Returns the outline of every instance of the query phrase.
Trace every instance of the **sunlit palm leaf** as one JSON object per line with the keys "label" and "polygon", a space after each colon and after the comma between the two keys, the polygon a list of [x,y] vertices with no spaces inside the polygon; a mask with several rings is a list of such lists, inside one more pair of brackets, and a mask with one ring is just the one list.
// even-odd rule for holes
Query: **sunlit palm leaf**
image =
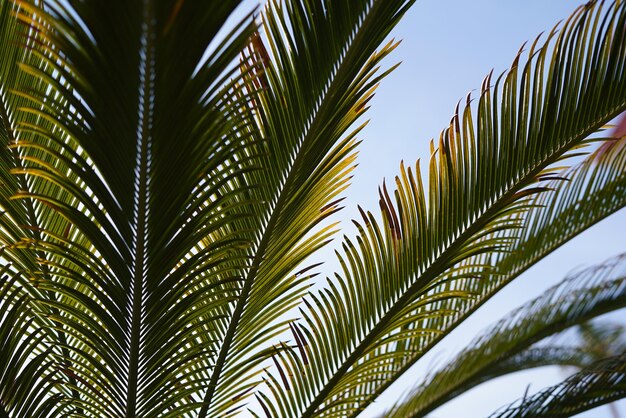
{"label": "sunlit palm leaf", "polygon": [[308,256],[327,243],[335,227],[318,225],[339,209],[340,194],[347,186],[355,158],[356,136],[361,128],[353,126],[366,110],[376,85],[386,73],[377,71],[379,63],[396,46],[392,43],[375,51],[413,1],[401,0],[335,1],[305,0],[292,2],[270,1],[262,17],[263,31],[252,39],[249,60],[262,63],[262,72],[258,78],[250,80],[260,92],[258,96],[257,124],[250,132],[263,138],[262,170],[253,173],[252,183],[259,186],[251,191],[264,206],[254,219],[245,221],[241,228],[250,228],[255,245],[250,253],[250,263],[240,273],[245,279],[230,316],[225,319],[223,331],[214,345],[219,352],[205,399],[207,405],[199,416],[215,416],[226,411],[242,390],[242,382],[259,371],[258,363],[267,357],[269,342],[275,343],[276,336],[288,328],[284,314],[297,305],[310,284],[310,266],[301,266]]}
{"label": "sunlit palm leaf", "polygon": [[[623,174],[626,170],[626,141],[612,141],[606,143],[584,161],[557,175],[572,180],[565,182],[554,179],[547,184],[554,192],[538,195],[534,207],[523,222],[519,235],[519,239],[512,244],[508,252],[496,257],[485,257],[485,262],[495,266],[489,279],[474,283],[472,290],[474,297],[466,300],[447,300],[439,308],[440,316],[417,321],[413,326],[424,331],[407,345],[413,353],[383,366],[388,376],[381,382],[372,382],[369,394],[371,398],[380,393],[446,335],[505,285],[525,271],[531,266],[568,240],[626,205],[626,178]],[[445,293],[454,281],[442,283],[436,287],[435,293]]]}
{"label": "sunlit palm leaf", "polygon": [[[434,321],[443,315],[453,318],[472,295],[478,281],[488,279],[493,272],[482,253],[504,251],[514,241],[515,233],[533,202],[533,194],[544,189],[533,184],[552,178],[545,171],[626,107],[624,60],[626,38],[624,5],[616,3],[603,12],[604,3],[591,3],[577,10],[558,34],[551,32],[552,43],[540,48],[535,42],[528,53],[532,58],[522,66],[519,56],[510,71],[499,77],[494,88],[489,88],[491,78],[485,79],[475,119],[469,104],[442,135],[439,147],[430,162],[428,203],[418,171],[403,170],[394,203],[384,189],[381,194],[384,226],[379,226],[372,215],[364,214],[357,241],[346,241],[342,258],[344,273],[327,289],[309,298],[301,333],[305,336],[308,362],[294,350],[282,353],[281,379],[267,380],[277,400],[276,414],[340,416],[349,415],[370,398],[371,388],[391,377],[385,366],[416,354],[420,348],[405,343],[425,333],[430,334],[446,325],[420,328],[409,325],[421,320]],[[441,309],[447,299],[455,299],[456,303]]]}

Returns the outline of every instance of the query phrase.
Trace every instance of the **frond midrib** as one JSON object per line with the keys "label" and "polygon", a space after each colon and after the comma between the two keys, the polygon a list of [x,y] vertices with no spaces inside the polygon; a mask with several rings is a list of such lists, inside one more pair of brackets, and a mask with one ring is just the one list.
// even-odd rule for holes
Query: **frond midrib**
{"label": "frond midrib", "polygon": [[152,0],[145,0],[143,20],[145,45],[140,53],[142,57],[139,64],[144,67],[140,70],[139,112],[140,116],[137,137],[138,144],[137,165],[137,189],[135,197],[136,219],[134,231],[135,235],[135,245],[131,286],[131,309],[129,343],[129,369],[127,391],[126,418],[134,418],[137,414],[137,393],[139,386],[140,373],[141,337],[143,329],[143,315],[144,289],[147,259],[147,240],[148,226],[147,211],[149,196],[149,149],[150,145],[153,91],[152,80],[155,69],[154,64],[154,5]]}

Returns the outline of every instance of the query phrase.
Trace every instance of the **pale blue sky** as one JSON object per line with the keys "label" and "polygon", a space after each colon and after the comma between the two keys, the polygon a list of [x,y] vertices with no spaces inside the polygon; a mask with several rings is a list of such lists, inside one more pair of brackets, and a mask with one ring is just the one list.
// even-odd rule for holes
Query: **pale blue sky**
{"label": "pale blue sky", "polygon": [[[402,65],[382,83],[368,116],[372,122],[360,136],[364,141],[360,148],[359,164],[341,219],[348,220],[357,216],[356,204],[360,204],[367,208],[378,208],[377,188],[383,178],[392,179],[397,174],[400,160],[412,164],[417,158],[428,159],[428,141],[448,124],[456,103],[470,91],[479,87],[484,76],[493,68],[499,73],[507,68],[523,42],[529,40],[568,16],[583,0],[419,0],[392,34],[403,41],[388,63],[403,61]],[[381,412],[417,381],[436,359],[437,364],[450,357],[480,331],[512,309],[558,282],[572,269],[604,260],[610,256],[625,251],[626,212],[622,211],[582,235],[527,272],[490,301],[378,400],[363,416],[369,417]],[[563,379],[562,371],[550,368],[516,374],[478,387],[433,413],[433,418],[480,417],[486,416],[500,406],[519,398],[530,383],[529,394]],[[579,416],[588,418],[609,416],[605,407]],[[330,275],[333,263],[329,262],[323,272]],[[626,401],[620,404],[622,414],[626,418]],[[343,224],[349,230],[349,221]]]}

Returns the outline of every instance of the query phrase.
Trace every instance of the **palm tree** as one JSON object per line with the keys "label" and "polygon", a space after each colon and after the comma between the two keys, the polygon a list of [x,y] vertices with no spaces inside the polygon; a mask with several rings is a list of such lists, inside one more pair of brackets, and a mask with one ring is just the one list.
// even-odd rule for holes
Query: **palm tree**
{"label": "palm tree", "polygon": [[[605,125],[626,109],[626,8],[623,2],[593,1],[577,9],[565,23],[526,47],[502,76],[487,76],[476,98],[458,106],[450,123],[432,149],[425,183],[420,165],[402,166],[393,189],[380,187],[380,214],[362,209],[355,237],[344,237],[336,248],[341,270],[313,290],[320,268],[307,260],[339,232],[333,221],[354,168],[363,116],[379,82],[393,69],[378,69],[397,44],[382,42],[414,1],[408,0],[316,0],[270,1],[258,20],[254,11],[223,36],[221,31],[240,1],[0,0],[0,138],[6,146],[0,155],[2,272],[0,287],[0,418],[64,416],[119,417],[215,417],[249,413],[283,417],[355,416],[445,336],[501,288],[561,244],[626,205],[626,145],[603,134]],[[571,414],[624,396],[624,357],[616,356],[563,383],[567,389],[551,402],[517,404],[527,416],[558,410]],[[623,286],[610,297],[597,290],[621,278],[602,274],[605,281],[586,288],[580,299],[588,301],[586,313],[561,321],[573,324],[624,305]],[[524,344],[495,346],[500,369],[523,364]],[[585,154],[583,148],[597,141],[602,146],[565,171],[562,160]],[[524,339],[532,342],[565,325],[546,324]],[[550,363],[563,364],[566,355],[555,352]],[[469,373],[470,385],[490,375]],[[253,400],[259,408],[245,408]]]}

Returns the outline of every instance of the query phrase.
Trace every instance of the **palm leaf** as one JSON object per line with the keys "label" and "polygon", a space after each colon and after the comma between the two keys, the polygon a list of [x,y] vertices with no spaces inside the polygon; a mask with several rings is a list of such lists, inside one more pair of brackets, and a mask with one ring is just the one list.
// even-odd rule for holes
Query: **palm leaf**
{"label": "palm leaf", "polygon": [[[34,378],[53,375],[57,382],[64,380],[72,386],[77,382],[67,371],[69,366],[67,361],[59,362],[44,358],[44,353],[55,353],[68,358],[68,350],[63,347],[68,344],[60,323],[45,320],[42,314],[48,317],[58,316],[58,310],[45,305],[36,303],[36,299],[56,300],[56,295],[38,287],[39,278],[49,278],[48,267],[40,262],[46,257],[41,251],[33,251],[33,243],[41,239],[40,226],[44,224],[59,231],[67,231],[69,223],[48,208],[30,200],[14,200],[13,196],[18,193],[25,193],[37,187],[37,182],[23,176],[14,176],[14,172],[23,169],[21,155],[15,145],[22,137],[16,116],[22,108],[28,105],[29,99],[15,91],[20,87],[25,91],[31,91],[41,85],[41,81],[27,73],[19,71],[19,63],[27,61],[44,65],[42,50],[37,43],[29,42],[29,35],[35,31],[34,27],[25,25],[14,18],[20,8],[14,1],[2,1],[0,7],[0,42],[3,46],[0,50],[0,140],[4,150],[0,155],[0,175],[3,185],[0,197],[2,212],[0,219],[3,256],[6,272],[17,277],[21,294],[28,299],[28,303],[6,303],[4,307],[23,311],[19,314],[36,328],[47,327],[57,328],[55,335],[61,347],[48,344],[43,348],[34,343],[26,346],[33,351],[24,356],[27,362],[33,360],[31,371]],[[2,328],[16,336],[23,336],[26,331],[20,328],[20,322],[7,321]],[[21,124],[39,124],[46,127],[51,126],[30,113],[19,119]],[[39,370],[40,365],[45,364],[62,368],[67,372],[62,374]],[[34,391],[51,385],[35,380],[30,382]],[[23,379],[19,391],[25,396],[30,393],[25,383],[27,379]],[[36,413],[24,406],[26,416]],[[42,338],[29,338],[29,341],[43,341]],[[34,311],[40,312],[35,316]]]}
{"label": "palm leaf", "polygon": [[310,285],[313,266],[302,265],[310,254],[328,242],[335,229],[334,225],[320,224],[339,209],[340,194],[347,186],[355,157],[356,137],[362,126],[352,127],[366,110],[376,85],[388,72],[378,72],[380,61],[394,49],[394,42],[376,49],[413,1],[306,1],[289,2],[270,1],[262,17],[264,31],[252,39],[247,59],[254,64],[261,63],[261,73],[247,81],[258,90],[257,126],[251,127],[250,133],[263,139],[262,164],[264,169],[253,173],[251,183],[258,186],[252,191],[257,200],[265,203],[253,219],[243,221],[241,228],[250,229],[254,244],[249,254],[250,261],[239,274],[244,278],[241,291],[224,322],[223,328],[214,345],[219,353],[204,400],[206,404],[199,416],[216,416],[232,407],[232,399],[238,397],[244,381],[259,372],[258,365],[274,351],[268,343],[289,327],[285,314],[295,307]]}
{"label": "palm leaf", "polygon": [[[384,381],[372,383],[370,399],[379,394],[445,336],[504,286],[561,245],[578,234],[626,205],[626,178],[622,175],[626,167],[625,141],[608,141],[585,160],[558,175],[571,181],[553,180],[546,185],[554,192],[537,195],[533,208],[523,221],[518,240],[512,244],[507,252],[498,257],[487,257],[485,263],[495,266],[488,280],[473,283],[472,293],[475,297],[464,300],[449,299],[439,308],[440,316],[433,318],[428,317],[415,324],[413,328],[425,330],[408,344],[409,355],[383,366],[388,374]],[[436,287],[434,293],[446,292],[452,283],[444,281]]]}
{"label": "palm leaf", "polygon": [[554,417],[568,417],[622,398],[626,396],[626,353],[599,362],[570,377],[562,383],[546,389],[532,396],[523,399],[490,415],[491,418],[502,417],[522,417],[526,418],[547,416]]}
{"label": "palm leaf", "polygon": [[[515,357],[533,344],[551,335],[610,311],[626,307],[626,255],[622,254],[601,264],[572,275],[534,300],[510,313],[484,333],[470,343],[467,349],[438,371],[432,374],[412,390],[409,396],[385,415],[392,417],[413,417],[424,416],[442,404],[484,381],[510,369],[513,364],[526,368],[537,364],[537,353],[526,352],[525,358],[530,361],[529,365],[522,364],[523,357]],[[514,363],[509,363],[514,357]]]}
{"label": "palm leaf", "polygon": [[[34,44],[42,46],[37,60],[24,60],[22,71],[40,81],[39,85],[17,86],[18,94],[29,101],[14,114],[21,137],[17,145],[25,167],[14,170],[32,180],[33,187],[17,196],[55,212],[56,217],[42,216],[46,223],[37,227],[43,236],[33,244],[47,256],[41,263],[50,270],[39,287],[57,296],[53,299],[41,298],[37,302],[59,312],[55,320],[63,324],[73,368],[84,413],[94,416],[187,416],[200,405],[190,394],[201,390],[213,354],[198,339],[221,313],[236,287],[224,260],[229,253],[238,254],[247,237],[224,226],[228,219],[244,215],[243,207],[251,205],[238,178],[252,167],[249,136],[242,135],[250,117],[244,105],[249,96],[231,92],[237,85],[234,62],[251,33],[252,23],[241,23],[205,60],[202,55],[239,2],[225,2],[208,8],[199,2],[102,3],[98,2],[47,2],[44,7],[20,1],[19,19],[37,29],[28,33]],[[73,230],[63,230],[58,219],[70,221]],[[177,47],[187,38],[185,49]]]}
{"label": "palm leaf", "polygon": [[498,78],[493,88],[489,88],[491,77],[485,80],[477,106],[478,114],[475,120],[471,104],[453,118],[450,128],[444,132],[431,160],[428,193],[428,203],[418,171],[403,170],[393,202],[384,187],[381,192],[382,226],[369,214],[364,212],[356,242],[346,239],[340,260],[344,266],[343,272],[324,290],[308,298],[301,332],[306,342],[306,359],[292,349],[281,354],[280,381],[270,376],[268,384],[279,405],[270,412],[292,416],[349,416],[370,400],[371,387],[385,382],[391,376],[386,366],[400,363],[420,349],[407,342],[445,326],[418,328],[409,324],[434,321],[444,315],[451,319],[473,294],[471,284],[488,279],[492,271],[481,253],[507,250],[533,202],[533,194],[546,189],[536,182],[550,178],[545,171],[583,143],[585,139],[626,107],[623,71],[625,5],[615,2],[603,13],[604,2],[592,2],[576,11],[558,34],[551,32],[548,43],[541,48],[536,41],[529,50],[530,59],[523,66],[519,56],[510,71]]}
{"label": "palm leaf", "polygon": [[545,344],[543,342],[512,356],[508,359],[496,365],[491,369],[491,373],[486,373],[482,375],[480,380],[476,380],[477,384],[488,381],[507,374],[523,370],[547,366],[570,366],[580,368],[588,367],[597,360],[593,358],[592,354],[584,347],[578,346],[568,346]]}

